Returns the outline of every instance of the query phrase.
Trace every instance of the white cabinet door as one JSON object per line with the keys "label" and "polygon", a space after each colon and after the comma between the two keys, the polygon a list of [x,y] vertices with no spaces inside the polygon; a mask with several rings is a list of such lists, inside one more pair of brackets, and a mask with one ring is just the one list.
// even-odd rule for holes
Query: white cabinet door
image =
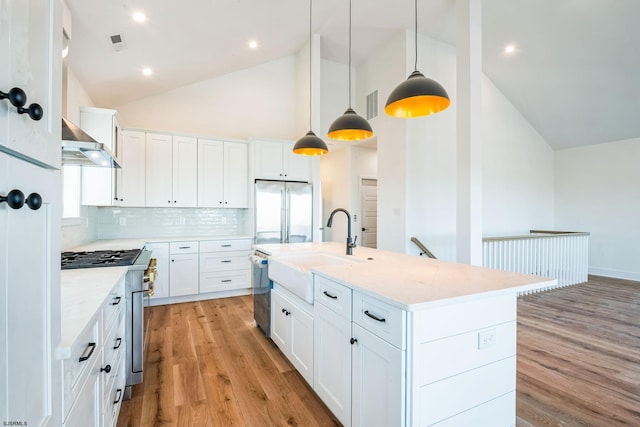
{"label": "white cabinet door", "polygon": [[145,207],[145,166],[146,150],[145,133],[140,131],[124,131],[122,135],[120,151],[119,149],[121,169],[118,169],[117,190],[118,199],[117,203],[119,206],[134,207]]}
{"label": "white cabinet door", "polygon": [[289,144],[283,143],[283,169],[284,179],[291,181],[298,181],[311,182],[312,166],[312,161],[313,157],[294,154],[292,150],[293,148],[293,144]]}
{"label": "white cabinet door", "polygon": [[101,374],[100,367],[101,354],[93,356],[95,357],[94,365],[90,367],[90,371],[86,380],[71,411],[68,415],[63,426],[66,427],[98,427],[101,425],[100,396],[100,387],[101,383],[100,378]]}
{"label": "white cabinet door", "polygon": [[271,294],[271,338],[285,355],[289,358],[290,356],[289,344],[291,340],[291,322],[289,317],[291,314],[291,306],[288,300],[276,289],[272,289]]}
{"label": "white cabinet door", "polygon": [[198,207],[224,207],[224,143],[221,141],[200,139],[198,142]]}
{"label": "white cabinet door", "polygon": [[21,88],[27,96],[25,109],[35,102],[42,107],[42,118],[37,121],[32,120],[28,114],[18,114],[17,108],[10,104],[8,99],[0,101],[0,150],[17,152],[33,161],[58,168],[60,164],[61,109],[62,55],[62,37],[61,6],[58,0],[39,1],[29,0],[0,2],[0,90],[7,93],[14,87]]}
{"label": "white cabinet door", "polygon": [[173,189],[173,206],[180,207],[197,207],[197,186],[198,176],[197,172],[198,160],[197,161],[198,150],[197,139],[193,138],[178,136],[173,136],[173,165],[172,169]]}
{"label": "white cabinet door", "polygon": [[262,179],[284,180],[283,173],[283,164],[282,143],[278,142],[264,141],[254,141],[254,154],[255,178]]}
{"label": "white cabinet door", "polygon": [[[119,205],[121,196],[116,192],[117,176],[121,174],[121,169],[117,169],[87,166],[82,168],[81,193],[81,201],[83,205],[102,206]],[[118,139],[120,128],[115,110],[89,107],[80,107],[80,127],[97,141],[103,144],[115,155],[121,148],[121,139]],[[117,159],[122,166],[121,159]]]}
{"label": "white cabinet door", "polygon": [[146,133],[146,178],[145,182],[146,194],[146,207],[168,207],[172,206],[172,161],[173,156],[172,137],[168,135],[152,133]]}
{"label": "white cabinet door", "polygon": [[187,254],[171,254],[170,270],[170,290],[169,295],[172,297],[177,296],[197,294],[199,290],[198,285],[198,253],[189,253]]}
{"label": "white cabinet door", "polygon": [[291,349],[291,361],[292,363],[309,384],[313,386],[313,378],[314,374],[313,367],[314,358],[313,351],[313,318],[307,313],[294,304],[291,319],[292,324],[291,341],[290,347]]}
{"label": "white cabinet door", "polygon": [[157,271],[154,286],[154,295],[150,298],[164,298],[169,297],[169,266],[170,262],[169,251],[169,243],[160,242],[162,243],[146,243],[145,248],[152,251],[152,258],[157,259]]}
{"label": "white cabinet door", "polygon": [[404,425],[405,416],[403,403],[405,396],[404,378],[405,370],[403,352],[355,323],[352,323],[352,335],[357,341],[352,348],[352,426],[365,427],[373,427],[400,426]]}
{"label": "white cabinet door", "polygon": [[[42,198],[42,206],[37,210],[31,210],[26,205],[19,209],[11,209],[6,202],[0,204],[0,317],[0,344],[3,350],[0,359],[0,414],[0,420],[24,421],[31,425],[59,425],[60,419],[60,362],[53,359],[60,337],[60,205],[61,195],[60,172],[40,168],[0,152],[0,195],[6,196],[13,188],[22,191],[26,197],[37,192]],[[47,416],[51,418],[50,424],[46,423]]]}
{"label": "white cabinet door", "polygon": [[351,321],[341,316],[316,301],[314,308],[314,344],[315,349],[314,372],[314,390],[326,405],[345,427],[351,426],[351,358],[352,346],[350,342],[351,336]]}
{"label": "white cabinet door", "polygon": [[243,143],[224,142],[224,207],[233,208],[248,208],[248,154],[247,145]]}

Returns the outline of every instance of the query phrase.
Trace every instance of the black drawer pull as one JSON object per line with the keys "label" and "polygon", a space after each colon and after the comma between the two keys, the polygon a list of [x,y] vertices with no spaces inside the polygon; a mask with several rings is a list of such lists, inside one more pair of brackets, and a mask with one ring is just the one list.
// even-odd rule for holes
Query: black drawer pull
{"label": "black drawer pull", "polygon": [[114,345],[113,349],[117,349],[120,348],[122,342],[122,338],[117,338],[115,342],[115,347]]}
{"label": "black drawer pull", "polygon": [[113,304],[114,306],[119,304],[121,300],[121,297],[119,296],[114,299],[114,302],[112,302],[112,306]]}
{"label": "black drawer pull", "polygon": [[192,247],[190,246],[182,246],[178,247],[178,249],[189,249]]}
{"label": "black drawer pull", "polygon": [[365,309],[364,314],[373,319],[380,322],[386,322],[386,319],[384,318],[380,318],[368,312],[370,311],[366,310]]}
{"label": "black drawer pull", "polygon": [[330,294],[326,291],[323,291],[323,294],[328,297],[332,299],[336,299],[339,297]]}
{"label": "black drawer pull", "polygon": [[227,283],[232,282],[232,279],[224,279],[220,281],[223,283]]}
{"label": "black drawer pull", "polygon": [[79,363],[85,361],[89,359],[93,353],[96,347],[96,343],[92,342],[88,343],[87,347],[79,359]]}
{"label": "black drawer pull", "polygon": [[100,369],[100,372],[106,372],[107,374],[111,372],[111,365],[107,364],[105,367]]}
{"label": "black drawer pull", "polygon": [[233,261],[231,260],[222,260],[221,263],[230,263]]}
{"label": "black drawer pull", "polygon": [[116,400],[113,401],[113,405],[118,404],[122,396],[122,389],[117,389],[116,393]]}
{"label": "black drawer pull", "polygon": [[221,245],[221,247],[230,247],[233,245],[229,244],[225,244]]}

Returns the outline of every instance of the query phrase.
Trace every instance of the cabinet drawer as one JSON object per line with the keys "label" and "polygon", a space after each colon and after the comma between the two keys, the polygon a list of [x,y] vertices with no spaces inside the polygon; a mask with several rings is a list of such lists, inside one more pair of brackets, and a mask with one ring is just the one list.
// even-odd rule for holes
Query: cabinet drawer
{"label": "cabinet drawer", "polygon": [[250,239],[239,239],[235,240],[227,240],[205,241],[200,241],[200,251],[204,253],[205,252],[213,252],[236,251],[250,251],[252,244]]}
{"label": "cabinet drawer", "polygon": [[119,367],[115,380],[110,388],[105,400],[103,403],[103,420],[102,427],[112,427],[116,425],[124,391],[125,385],[125,372],[124,365]]}
{"label": "cabinet drawer", "polygon": [[198,253],[199,249],[199,245],[197,241],[186,241],[182,242],[170,242],[170,254],[193,253]]}
{"label": "cabinet drawer", "polygon": [[119,318],[120,314],[125,312],[125,306],[126,302],[125,297],[125,289],[124,285],[125,281],[125,276],[123,276],[111,292],[104,305],[102,311],[102,326],[103,324],[102,336],[104,337],[111,327],[115,319]]}
{"label": "cabinet drawer", "polygon": [[353,321],[396,347],[402,349],[406,349],[406,313],[402,310],[377,299],[362,294],[358,292],[353,292]]}
{"label": "cabinet drawer", "polygon": [[113,403],[116,399],[114,399],[116,393],[116,389],[119,388],[124,389],[124,381],[120,381],[125,368],[125,355],[123,351],[119,353],[112,353],[113,358],[111,360],[103,362],[103,366],[108,364],[111,368],[110,373],[101,372],[102,379],[101,398],[102,402],[101,407],[103,411],[106,411]]}
{"label": "cabinet drawer", "polygon": [[351,289],[325,278],[315,275],[314,276],[314,297],[315,301],[321,303],[326,307],[330,309],[345,319],[351,321],[352,292]]}
{"label": "cabinet drawer", "polygon": [[76,398],[81,387],[90,370],[90,367],[101,357],[100,352],[99,331],[100,323],[96,317],[87,328],[78,338],[72,346],[70,358],[63,361],[64,389],[64,397],[65,415],[67,415]]}
{"label": "cabinet drawer", "polygon": [[226,254],[213,252],[215,253],[200,253],[200,273],[217,271],[250,269],[250,262],[248,258],[249,252],[238,255],[236,253]]}
{"label": "cabinet drawer", "polygon": [[114,366],[115,359],[125,354],[125,332],[124,311],[116,323],[113,326],[105,337],[103,351],[103,366],[110,364],[112,369],[111,376],[115,375],[116,366]]}
{"label": "cabinet drawer", "polygon": [[249,288],[251,287],[250,275],[250,271],[248,270],[235,270],[216,272],[204,273],[200,275],[200,293],[227,290]]}

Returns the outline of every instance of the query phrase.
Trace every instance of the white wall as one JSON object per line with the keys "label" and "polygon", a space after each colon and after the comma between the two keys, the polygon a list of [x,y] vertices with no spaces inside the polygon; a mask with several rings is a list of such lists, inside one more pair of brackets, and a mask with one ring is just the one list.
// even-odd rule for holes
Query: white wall
{"label": "white wall", "polygon": [[563,230],[590,232],[589,247],[589,272],[595,274],[636,280],[640,280],[640,258],[639,254],[640,230],[640,170],[638,163],[640,156],[640,138],[632,139],[557,151],[555,168],[556,190],[555,207],[556,227]]}
{"label": "white wall", "polygon": [[67,70],[67,111],[63,113],[72,123],[79,124],[80,122],[80,106],[89,106],[91,107],[95,105],[81,83],[73,72],[69,67]]}
{"label": "white wall", "polygon": [[320,116],[320,125],[318,129],[318,135],[330,144],[330,141],[327,136],[328,130],[334,120],[341,116],[348,107],[348,65],[342,64],[324,59],[321,60],[321,83]]}
{"label": "white wall", "polygon": [[482,90],[483,138],[483,231],[484,237],[528,234],[531,229],[554,230],[554,151],[531,125],[488,78],[484,77]]}
{"label": "white wall", "polygon": [[296,125],[297,109],[297,56],[287,56],[261,65],[178,88],[174,90],[119,106],[115,108],[119,112],[124,127],[132,127],[243,139],[254,136],[268,138],[297,139]]}

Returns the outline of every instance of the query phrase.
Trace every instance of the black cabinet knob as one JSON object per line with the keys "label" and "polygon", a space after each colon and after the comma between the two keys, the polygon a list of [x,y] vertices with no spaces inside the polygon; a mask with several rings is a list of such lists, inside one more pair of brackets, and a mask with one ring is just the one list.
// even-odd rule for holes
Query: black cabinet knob
{"label": "black cabinet knob", "polygon": [[43,110],[42,108],[39,104],[35,103],[31,103],[28,108],[18,107],[17,110],[19,114],[23,114],[27,113],[31,119],[35,121],[39,121],[43,116]]}
{"label": "black cabinet knob", "polygon": [[352,345],[358,342],[358,340],[354,338],[351,338],[350,340],[350,344]]}
{"label": "black cabinet knob", "polygon": [[110,365],[106,365],[105,367],[100,369],[100,372],[104,372],[109,373],[111,372],[111,367]]}
{"label": "black cabinet knob", "polygon": [[29,208],[33,210],[38,210],[42,205],[43,201],[41,196],[37,193],[32,193],[26,198],[26,203]]}
{"label": "black cabinet knob", "polygon": [[25,93],[21,88],[14,87],[7,93],[0,91],[0,99],[6,99],[8,98],[11,103],[14,107],[22,107],[27,103],[27,98]]}
{"label": "black cabinet knob", "polygon": [[25,202],[25,198],[23,192],[17,189],[13,189],[5,196],[0,196],[0,203],[6,202],[12,209],[18,209],[22,208]]}

